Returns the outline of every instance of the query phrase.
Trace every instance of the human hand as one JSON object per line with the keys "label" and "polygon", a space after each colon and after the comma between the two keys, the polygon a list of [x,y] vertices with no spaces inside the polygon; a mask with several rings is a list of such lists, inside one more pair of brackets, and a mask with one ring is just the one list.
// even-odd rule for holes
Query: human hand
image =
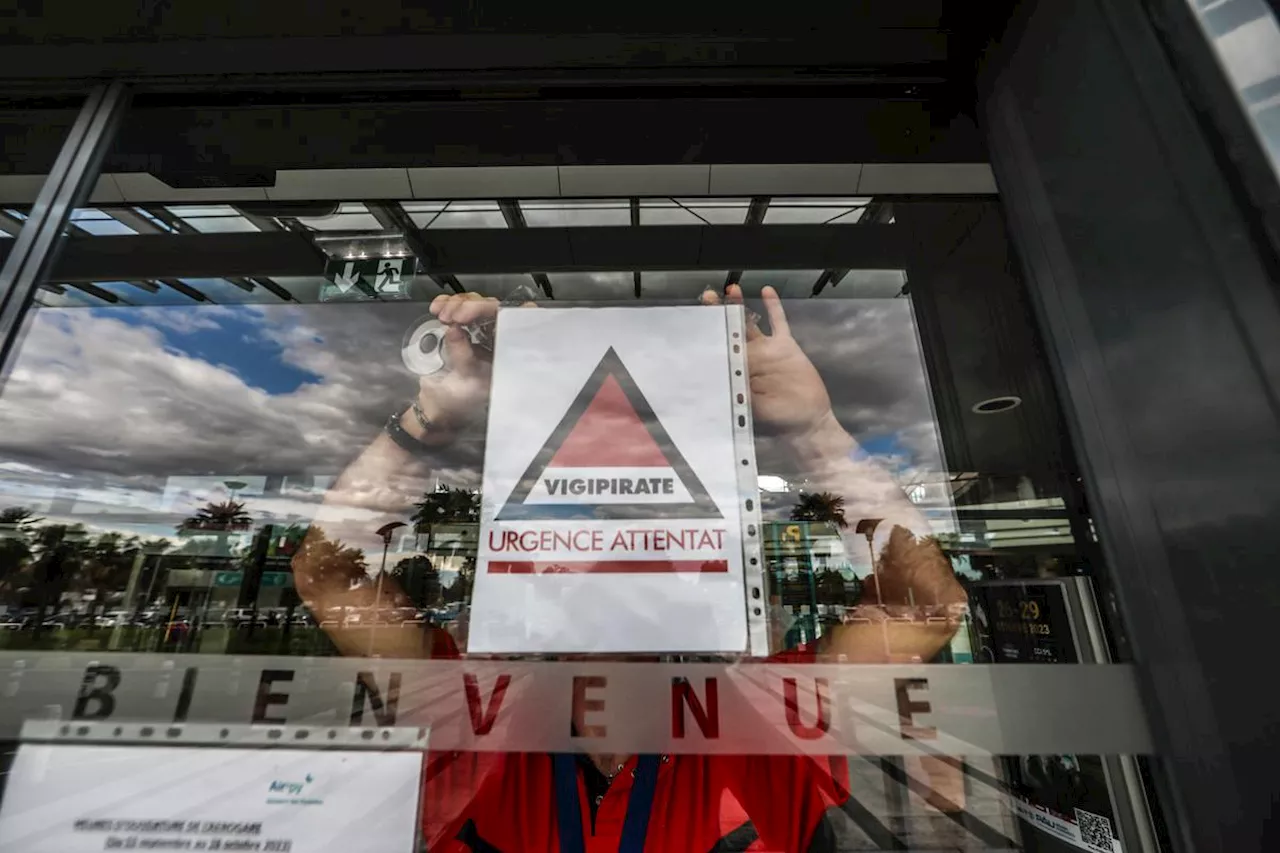
{"label": "human hand", "polygon": [[[499,299],[468,293],[438,295],[429,306],[430,313],[447,327],[443,344],[448,368],[419,378],[418,406],[432,425],[447,431],[467,422],[487,404],[492,368],[491,360],[471,342],[470,336],[464,327],[483,322],[493,322],[499,307]],[[404,428],[420,440],[428,437],[412,412],[407,412],[403,422]]]}
{"label": "human hand", "polygon": [[[762,297],[772,332],[766,335],[751,315],[746,322],[747,364],[753,419],[787,439],[801,440],[818,432],[827,430],[834,422],[829,395],[818,372],[792,336],[781,299],[773,287],[764,287]],[[726,289],[727,304],[741,304],[743,300],[741,286],[734,284]],[[708,290],[702,297],[703,304],[721,304],[720,295]]]}

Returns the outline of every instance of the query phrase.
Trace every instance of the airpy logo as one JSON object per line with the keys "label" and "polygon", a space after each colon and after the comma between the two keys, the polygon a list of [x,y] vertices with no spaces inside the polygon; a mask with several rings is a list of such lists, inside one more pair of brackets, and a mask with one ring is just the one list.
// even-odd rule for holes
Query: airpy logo
{"label": "airpy logo", "polygon": [[305,777],[303,781],[274,780],[270,782],[268,792],[272,794],[282,794],[286,796],[299,796],[303,793],[307,786],[314,782],[314,777],[308,773]]}

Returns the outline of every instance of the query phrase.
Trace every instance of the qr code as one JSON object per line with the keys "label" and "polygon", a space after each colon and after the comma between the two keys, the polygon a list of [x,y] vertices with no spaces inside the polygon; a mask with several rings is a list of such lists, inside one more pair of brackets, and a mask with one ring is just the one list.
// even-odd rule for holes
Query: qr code
{"label": "qr code", "polygon": [[1112,853],[1114,849],[1111,822],[1109,818],[1076,808],[1075,813],[1083,842],[1092,849],[1106,853]]}

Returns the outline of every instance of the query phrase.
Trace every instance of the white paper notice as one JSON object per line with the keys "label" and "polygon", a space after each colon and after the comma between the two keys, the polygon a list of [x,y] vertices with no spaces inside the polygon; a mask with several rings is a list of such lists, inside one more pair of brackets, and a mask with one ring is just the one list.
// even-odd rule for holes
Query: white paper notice
{"label": "white paper notice", "polygon": [[259,853],[396,852],[414,849],[422,753],[180,747],[45,745],[21,745],[10,770],[0,808],[0,850],[33,853],[96,853],[106,850],[255,851]]}
{"label": "white paper notice", "polygon": [[468,649],[479,653],[617,652],[743,652],[747,645],[741,529],[730,382],[729,335],[725,307],[506,309],[499,314],[483,480],[481,528]]}

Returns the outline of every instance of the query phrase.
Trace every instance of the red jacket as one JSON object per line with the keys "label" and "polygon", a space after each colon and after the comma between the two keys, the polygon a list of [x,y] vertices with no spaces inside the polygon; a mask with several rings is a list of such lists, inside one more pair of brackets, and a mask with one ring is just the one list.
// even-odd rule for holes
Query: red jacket
{"label": "red jacket", "polygon": [[[801,852],[835,849],[824,817],[826,810],[848,799],[846,760],[789,756],[672,755],[660,758],[644,853],[679,853],[740,850]],[[555,853],[560,849],[552,757],[546,754],[478,753],[435,754],[429,760],[424,783],[424,833],[429,850],[453,853],[512,853],[522,851]],[[634,756],[607,788],[592,815],[586,778],[592,773],[578,762],[577,781],[586,853],[614,853],[618,850],[636,763]]]}
{"label": "red jacket", "polygon": [[[784,851],[788,853],[834,850],[834,840],[824,814],[849,799],[847,759],[792,756],[671,755],[660,758],[644,848],[645,853],[701,853],[705,851]],[[430,853],[512,853],[516,851],[556,853],[560,850],[552,755],[536,753],[431,753],[424,776],[423,831]],[[618,851],[637,759],[633,756],[609,785],[585,760],[577,761],[576,776],[586,853],[614,853]],[[799,663],[813,661],[813,650],[803,646],[774,656],[771,660]],[[590,800],[602,797],[593,810]]]}

